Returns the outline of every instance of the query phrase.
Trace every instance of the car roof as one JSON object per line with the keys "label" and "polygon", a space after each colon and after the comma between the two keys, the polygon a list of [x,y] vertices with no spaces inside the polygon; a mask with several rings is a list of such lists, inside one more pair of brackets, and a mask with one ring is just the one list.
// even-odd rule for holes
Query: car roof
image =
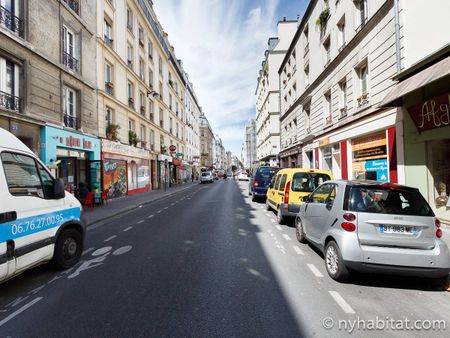
{"label": "car roof", "polygon": [[390,182],[382,182],[370,180],[333,180],[329,182],[332,182],[337,183],[342,185],[355,186],[363,186],[382,187],[382,188],[386,187],[390,187],[399,189],[410,190],[417,190],[417,188]]}
{"label": "car roof", "polygon": [[318,173],[327,174],[332,177],[332,173],[330,171],[322,169],[315,169],[297,168],[286,168],[279,170],[277,174],[283,174],[289,172],[295,173],[302,172],[308,173],[309,172],[314,173]]}
{"label": "car roof", "polygon": [[8,131],[2,128],[0,128],[0,149],[13,150],[18,150],[25,153],[33,155],[35,154],[21,141],[14,135]]}

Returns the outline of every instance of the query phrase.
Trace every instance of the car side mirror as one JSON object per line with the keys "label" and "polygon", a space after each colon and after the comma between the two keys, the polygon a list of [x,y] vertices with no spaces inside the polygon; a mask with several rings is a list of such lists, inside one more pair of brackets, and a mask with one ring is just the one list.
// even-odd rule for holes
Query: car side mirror
{"label": "car side mirror", "polygon": [[65,197],[65,192],[63,179],[58,178],[54,180],[53,185],[53,198],[56,199],[61,199]]}
{"label": "car side mirror", "polygon": [[303,203],[307,203],[311,200],[309,200],[309,195],[307,195],[302,197],[301,196],[301,201],[305,202]]}
{"label": "car side mirror", "polygon": [[327,199],[326,202],[326,206],[327,210],[331,210],[334,202],[335,201]]}

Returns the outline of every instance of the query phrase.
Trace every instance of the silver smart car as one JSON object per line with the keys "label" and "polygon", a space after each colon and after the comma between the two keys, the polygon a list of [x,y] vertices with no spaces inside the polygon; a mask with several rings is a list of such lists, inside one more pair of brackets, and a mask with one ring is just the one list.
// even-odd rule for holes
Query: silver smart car
{"label": "silver smart car", "polygon": [[354,181],[336,180],[323,183],[313,193],[305,197],[295,221],[297,238],[301,243],[309,242],[324,252],[325,264],[328,274],[334,279],[340,281],[347,279],[350,270],[410,275],[435,278],[437,283],[444,283],[448,277],[450,266],[449,249],[443,240],[439,221],[428,204],[417,189],[395,184],[370,181]]}

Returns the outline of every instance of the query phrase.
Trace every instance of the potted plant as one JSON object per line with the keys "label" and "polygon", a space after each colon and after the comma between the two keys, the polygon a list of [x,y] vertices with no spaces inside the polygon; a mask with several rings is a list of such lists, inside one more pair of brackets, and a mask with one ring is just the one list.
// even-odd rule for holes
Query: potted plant
{"label": "potted plant", "polygon": [[116,124],[108,124],[107,128],[106,129],[106,135],[109,140],[117,141],[118,139],[118,131],[120,128],[120,126]]}
{"label": "potted plant", "polygon": [[130,145],[134,145],[136,147],[139,141],[140,141],[137,135],[134,131],[130,130],[129,133],[129,143]]}
{"label": "potted plant", "polygon": [[322,32],[325,29],[327,22],[330,16],[330,12],[329,8],[327,8],[323,10],[319,16],[316,21],[316,25],[320,26]]}

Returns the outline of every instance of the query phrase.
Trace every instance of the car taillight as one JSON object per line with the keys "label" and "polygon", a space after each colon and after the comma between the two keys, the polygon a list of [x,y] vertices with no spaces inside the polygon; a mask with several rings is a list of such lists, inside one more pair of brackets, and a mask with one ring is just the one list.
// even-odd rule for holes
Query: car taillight
{"label": "car taillight", "polygon": [[351,222],[355,220],[356,218],[356,216],[354,214],[350,213],[345,213],[343,216],[343,218],[347,221]]}
{"label": "car taillight", "polygon": [[288,182],[287,183],[285,189],[284,200],[284,204],[288,204],[289,202],[290,185],[290,181]]}
{"label": "car taillight", "polygon": [[341,222],[341,227],[346,231],[350,232],[354,232],[356,229],[356,225],[352,223],[348,222],[343,222],[342,224]]}
{"label": "car taillight", "polygon": [[440,228],[441,224],[440,220],[437,218],[435,218],[435,226],[438,228]]}
{"label": "car taillight", "polygon": [[253,184],[255,188],[256,187],[259,185],[258,182],[255,181]]}
{"label": "car taillight", "polygon": [[442,230],[439,228],[437,228],[436,232],[436,236],[437,238],[441,238],[442,236]]}
{"label": "car taillight", "polygon": [[437,229],[436,230],[436,236],[437,238],[441,238],[443,233],[442,232],[441,228],[440,230],[441,223],[439,219],[437,218],[435,218],[435,225]]}

